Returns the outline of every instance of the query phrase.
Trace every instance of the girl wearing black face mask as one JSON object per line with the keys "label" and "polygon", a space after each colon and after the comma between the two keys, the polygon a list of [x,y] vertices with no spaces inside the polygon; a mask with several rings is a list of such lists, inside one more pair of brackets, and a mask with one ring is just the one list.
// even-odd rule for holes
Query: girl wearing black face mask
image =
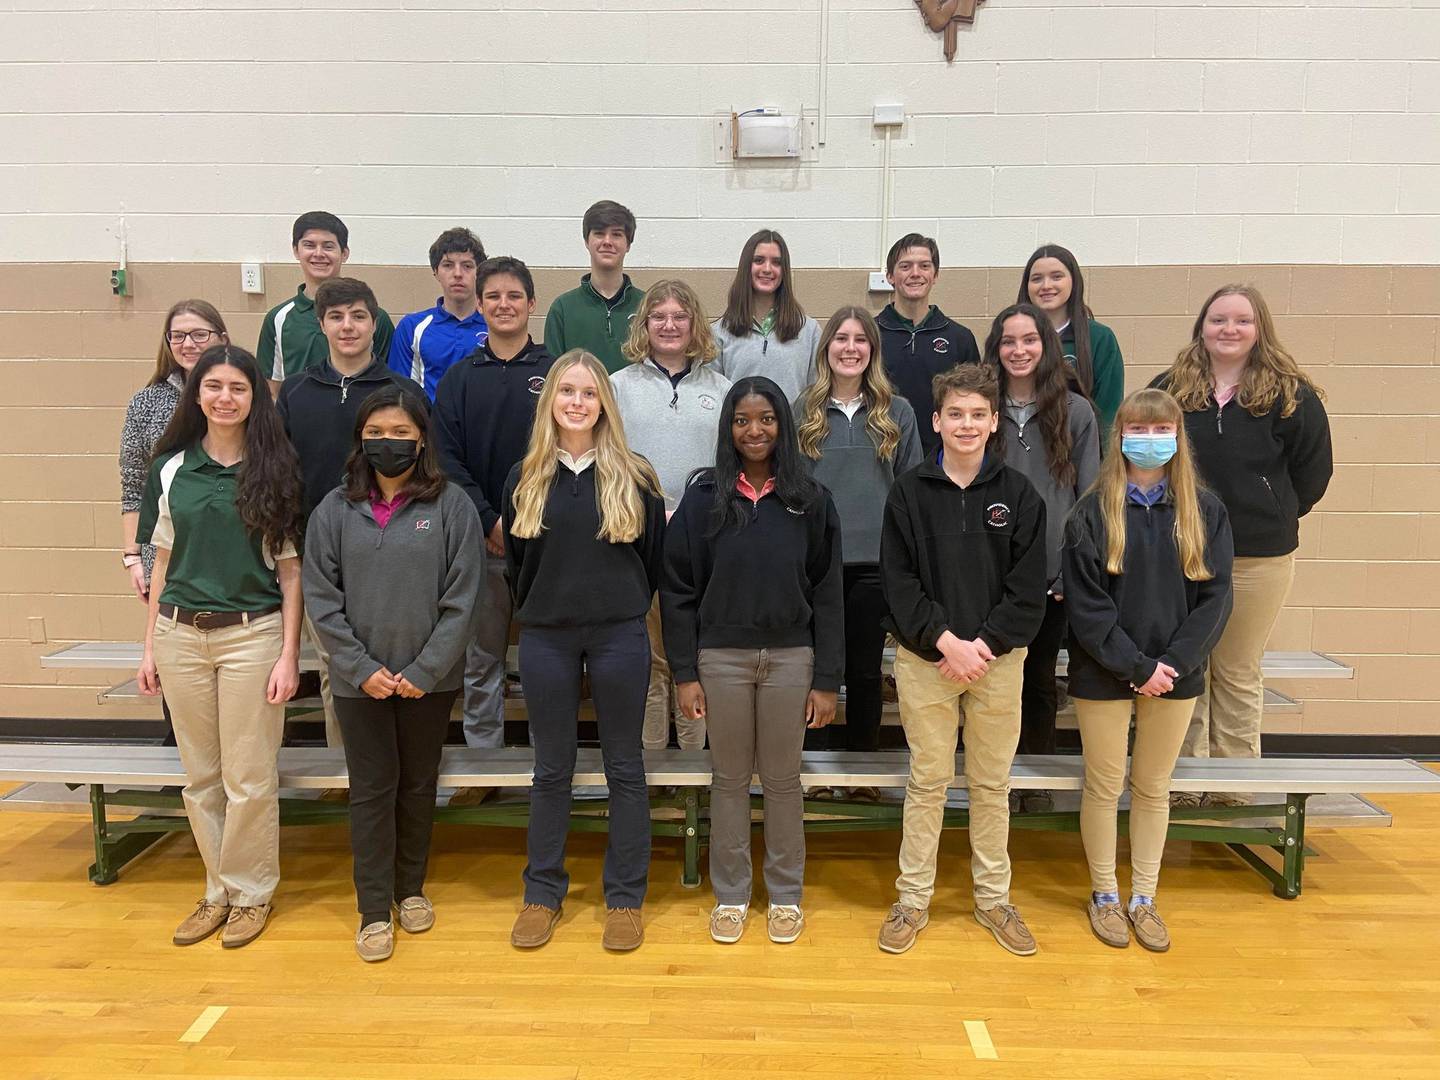
{"label": "girl wearing black face mask", "polygon": [[307,531],[303,578],[306,606],[329,658],[330,679],[343,738],[350,783],[351,838],[360,921],[355,947],[363,961],[388,959],[394,945],[393,907],[404,930],[415,934],[433,926],[434,912],[423,892],[440,760],[452,705],[461,685],[465,646],[472,637],[485,560],[481,522],[468,495],[444,478],[429,442],[427,408],[418,396],[387,386],[367,397],[357,416],[354,447],[347,462],[345,484],[330,493],[313,511]]}

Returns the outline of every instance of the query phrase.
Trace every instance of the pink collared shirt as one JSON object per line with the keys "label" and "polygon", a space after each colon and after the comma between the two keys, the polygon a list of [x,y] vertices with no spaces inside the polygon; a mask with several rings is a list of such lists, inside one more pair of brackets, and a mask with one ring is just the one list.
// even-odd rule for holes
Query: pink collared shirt
{"label": "pink collared shirt", "polygon": [[371,489],[370,503],[375,520],[381,529],[385,528],[391,518],[408,500],[408,496],[404,493],[398,493],[393,501],[386,501],[377,489]]}
{"label": "pink collared shirt", "polygon": [[754,504],[758,504],[761,498],[775,489],[774,477],[767,478],[760,491],[757,493],[742,471],[737,476],[736,490]]}

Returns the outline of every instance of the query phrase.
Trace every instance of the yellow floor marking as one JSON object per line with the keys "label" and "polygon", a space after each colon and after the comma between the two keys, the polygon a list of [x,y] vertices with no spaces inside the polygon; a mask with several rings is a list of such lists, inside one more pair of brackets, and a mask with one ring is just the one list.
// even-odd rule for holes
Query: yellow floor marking
{"label": "yellow floor marking", "polygon": [[198,1043],[211,1029],[227,1010],[229,1006],[210,1006],[205,1009],[184,1034],[178,1040],[183,1043]]}
{"label": "yellow floor marking", "polygon": [[990,1036],[986,1023],[982,1021],[966,1020],[964,1026],[975,1057],[980,1060],[998,1060],[998,1055]]}

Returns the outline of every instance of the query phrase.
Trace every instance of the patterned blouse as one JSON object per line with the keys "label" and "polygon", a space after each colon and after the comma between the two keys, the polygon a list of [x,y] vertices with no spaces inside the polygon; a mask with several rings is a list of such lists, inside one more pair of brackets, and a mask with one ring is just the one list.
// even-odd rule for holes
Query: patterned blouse
{"label": "patterned blouse", "polygon": [[[184,383],[182,372],[176,371],[166,381],[143,387],[130,399],[122,429],[119,455],[122,513],[139,512],[154,448],[167,426],[180,401]],[[148,585],[155,558],[155,548],[151,545],[141,545],[141,554]]]}

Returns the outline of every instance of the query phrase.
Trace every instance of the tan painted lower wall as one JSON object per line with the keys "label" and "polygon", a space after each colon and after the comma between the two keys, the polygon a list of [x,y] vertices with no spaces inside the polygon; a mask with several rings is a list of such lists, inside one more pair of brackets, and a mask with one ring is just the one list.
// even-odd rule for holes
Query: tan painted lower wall
{"label": "tan painted lower wall", "polygon": [[[1297,581],[1270,648],[1323,651],[1354,665],[1355,680],[1276,683],[1277,690],[1304,701],[1304,713],[1268,717],[1266,730],[1317,733],[1440,734],[1440,369],[1436,359],[1440,320],[1440,267],[1294,266],[1097,267],[1087,273],[1091,306],[1119,337],[1127,362],[1127,387],[1139,387],[1165,366],[1188,337],[1196,310],[1215,285],[1236,279],[1257,283],[1276,314],[1282,339],[1327,391],[1336,447],[1336,474],[1326,499],[1304,522]],[[112,297],[105,264],[0,264],[0,716],[75,718],[151,717],[159,712],[150,706],[97,705],[96,695],[126,674],[41,669],[39,656],[80,640],[137,640],[144,616],[121,571],[116,452],[125,403],[150,374],[165,309],[178,298],[198,295],[218,304],[237,342],[254,344],[263,312],[296,287],[299,271],[285,264],[266,267],[267,296],[244,296],[236,264],[159,264],[131,266],[132,298]],[[946,269],[937,288],[936,302],[983,338],[990,314],[1014,300],[1020,272],[1013,268]],[[434,304],[435,284],[424,267],[353,267],[350,272],[369,281],[392,316]],[[799,292],[811,311],[822,316],[843,303],[874,304],[861,270],[804,270],[797,275]],[[697,286],[709,311],[719,309],[730,271],[639,271],[634,276],[642,286],[664,276],[682,276]],[[548,300],[576,283],[578,270],[537,270],[537,339]]]}

